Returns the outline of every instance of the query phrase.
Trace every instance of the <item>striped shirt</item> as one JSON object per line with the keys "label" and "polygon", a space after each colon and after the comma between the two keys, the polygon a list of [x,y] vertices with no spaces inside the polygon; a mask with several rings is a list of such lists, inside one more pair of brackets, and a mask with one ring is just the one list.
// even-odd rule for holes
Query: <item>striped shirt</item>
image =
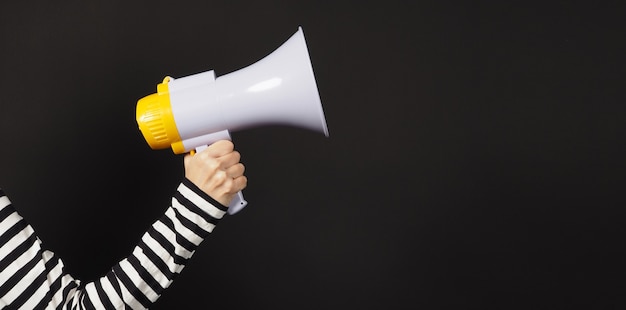
{"label": "striped shirt", "polygon": [[29,224],[17,212],[4,192],[0,188],[0,309],[147,309],[154,303],[182,270],[197,248],[224,215],[227,209],[203,192],[188,180],[184,179],[178,187],[169,207],[163,215],[150,226],[130,255],[116,264],[104,276],[93,282],[83,283],[66,272],[62,260],[52,252],[43,248],[41,242]]}

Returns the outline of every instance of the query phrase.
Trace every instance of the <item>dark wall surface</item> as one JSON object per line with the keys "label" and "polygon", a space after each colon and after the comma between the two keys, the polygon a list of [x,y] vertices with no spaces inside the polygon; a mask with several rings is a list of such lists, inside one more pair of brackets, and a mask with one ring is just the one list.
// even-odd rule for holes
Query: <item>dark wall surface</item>
{"label": "dark wall surface", "polygon": [[0,3],[0,135],[0,183],[22,215],[33,225],[45,245],[59,255],[75,278],[93,281],[131,251],[145,229],[164,211],[182,175],[182,157],[167,150],[152,151],[145,143],[134,119],[137,99],[154,92],[164,76],[181,77],[211,69],[221,76],[252,64],[273,51],[303,26],[331,137],[292,127],[270,126],[232,133],[250,182],[244,194],[250,205],[239,214],[224,219],[153,309],[612,309],[626,307],[626,226],[625,59],[625,2],[517,1],[503,3],[464,1],[108,1],[25,1]]}

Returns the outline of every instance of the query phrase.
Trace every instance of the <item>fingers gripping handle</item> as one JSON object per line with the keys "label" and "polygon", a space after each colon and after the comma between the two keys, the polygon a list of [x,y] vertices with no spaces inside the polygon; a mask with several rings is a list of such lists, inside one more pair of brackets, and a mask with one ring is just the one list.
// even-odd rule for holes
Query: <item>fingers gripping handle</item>
{"label": "fingers gripping handle", "polygon": [[[204,142],[208,144],[198,146],[193,150],[191,152],[192,155],[203,150],[209,146],[207,145],[220,140],[232,140],[228,131],[224,130],[204,137]],[[238,212],[246,206],[247,206],[247,202],[243,196],[242,191],[239,191],[234,197],[229,205],[228,214],[232,215]]]}
{"label": "fingers gripping handle", "polygon": [[[236,196],[232,199],[228,209],[228,214],[232,215],[238,212],[242,209],[247,205],[247,201],[245,200],[243,196],[242,191],[239,191]],[[207,145],[203,145],[195,148],[195,152],[193,151],[192,150],[192,154],[196,152],[199,152],[208,147]]]}

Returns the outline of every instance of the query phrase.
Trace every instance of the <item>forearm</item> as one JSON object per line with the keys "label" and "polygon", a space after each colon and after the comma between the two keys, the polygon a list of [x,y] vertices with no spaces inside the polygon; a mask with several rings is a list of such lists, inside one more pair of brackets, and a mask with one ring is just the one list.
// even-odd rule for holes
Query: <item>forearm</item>
{"label": "forearm", "polygon": [[202,192],[186,179],[179,186],[170,206],[162,217],[153,223],[129,256],[118,263],[104,276],[96,281],[84,284],[64,272],[62,261],[52,253],[41,248],[41,243],[30,226],[12,207],[7,197],[0,190],[0,307],[10,304],[16,308],[37,309],[50,307],[57,308],[62,305],[73,308],[92,308],[122,309],[127,305],[133,308],[146,308],[154,302],[182,270],[198,246],[212,230],[225,213],[226,209]]}
{"label": "forearm", "polygon": [[162,293],[172,282],[185,266],[198,246],[212,230],[225,213],[226,208],[218,204],[188,181],[184,181],[179,187],[170,207],[160,219],[156,221],[144,235],[129,257],[116,264],[108,274],[96,282],[90,283],[85,286],[87,292],[93,292],[89,295],[89,299],[96,307],[101,303],[106,306],[106,300],[91,297],[95,291],[99,297],[108,293],[113,289],[112,304],[117,305],[127,304],[134,308],[146,308],[157,300]]}

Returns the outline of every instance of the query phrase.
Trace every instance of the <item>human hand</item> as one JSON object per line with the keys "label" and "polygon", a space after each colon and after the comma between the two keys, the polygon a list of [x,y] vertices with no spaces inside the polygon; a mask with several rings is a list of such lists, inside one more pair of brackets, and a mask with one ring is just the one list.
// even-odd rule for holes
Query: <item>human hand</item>
{"label": "human hand", "polygon": [[185,173],[185,177],[214,199],[225,206],[229,206],[231,201],[237,193],[245,188],[247,184],[247,178],[243,174],[245,169],[244,165],[240,162],[240,153],[234,149],[234,145],[231,141],[225,140],[220,140],[210,145],[205,149],[195,154],[186,154],[184,158]]}

